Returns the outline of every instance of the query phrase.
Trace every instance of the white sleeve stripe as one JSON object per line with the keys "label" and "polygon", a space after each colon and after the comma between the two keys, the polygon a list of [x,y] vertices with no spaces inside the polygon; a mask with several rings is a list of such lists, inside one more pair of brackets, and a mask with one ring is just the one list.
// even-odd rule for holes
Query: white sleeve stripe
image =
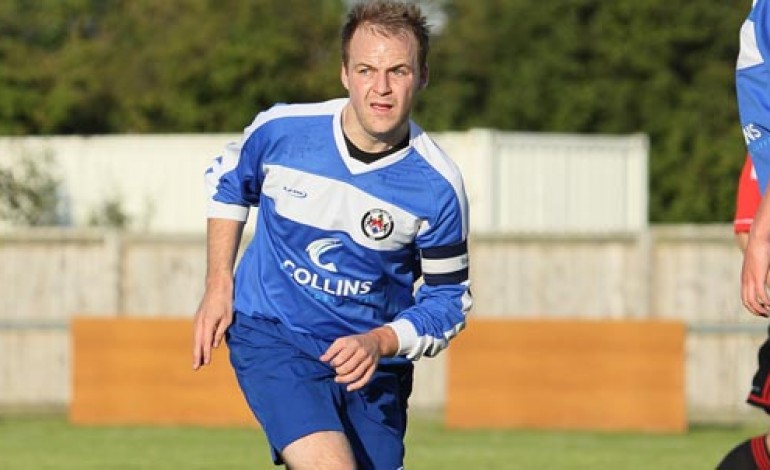
{"label": "white sleeve stripe", "polygon": [[[226,144],[225,149],[222,155],[214,159],[211,166],[206,171],[204,175],[204,179],[208,194],[208,213],[209,217],[218,217],[218,214],[224,210],[217,207],[221,202],[214,200],[214,196],[217,194],[219,182],[223,175],[237,167],[240,157],[240,152],[241,148],[239,144],[234,142]],[[237,220],[246,220],[246,214],[242,218]],[[228,219],[234,217],[224,217]]]}
{"label": "white sleeve stripe", "polygon": [[467,315],[468,311],[472,308],[473,304],[473,299],[470,290],[470,281],[466,281],[465,284],[467,288],[461,299],[462,305],[462,310],[464,315]]}
{"label": "white sleeve stripe", "polygon": [[211,200],[208,205],[207,218],[219,218],[236,220],[245,222],[248,218],[249,208],[244,206],[223,203]]}
{"label": "white sleeve stripe", "polygon": [[398,339],[398,350],[396,354],[397,356],[404,355],[409,355],[418,343],[419,339],[415,327],[409,320],[403,319],[399,319],[386,325],[394,330]]}
{"label": "white sleeve stripe", "polygon": [[440,274],[456,272],[468,268],[468,254],[464,254],[456,257],[441,259],[432,259],[422,258],[421,261],[422,271],[427,274]]}
{"label": "white sleeve stripe", "polygon": [[[385,325],[393,329],[398,339],[398,350],[396,355],[403,355],[408,359],[415,361],[419,359],[424,355],[429,357],[433,357],[448,346],[450,340],[456,336],[465,326],[465,318],[443,333],[443,338],[438,338],[427,335],[419,336],[415,327],[409,320],[402,318]],[[466,281],[462,283],[466,288],[461,299],[461,310],[464,318],[472,306],[473,302],[470,292],[470,281]]]}

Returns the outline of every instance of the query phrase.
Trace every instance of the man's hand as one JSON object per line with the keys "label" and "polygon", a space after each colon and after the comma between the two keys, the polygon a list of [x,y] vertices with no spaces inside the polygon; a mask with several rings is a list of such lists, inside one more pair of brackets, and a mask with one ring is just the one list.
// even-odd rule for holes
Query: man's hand
{"label": "man's hand", "polygon": [[232,321],[233,315],[233,268],[243,230],[244,222],[236,220],[209,218],[207,224],[207,259],[206,290],[196,313],[194,324],[193,369],[197,371],[201,366],[210,364],[212,349],[218,347]]}
{"label": "man's hand", "polygon": [[768,296],[766,282],[768,275],[768,267],[770,267],[770,244],[764,243],[760,240],[750,239],[744,258],[741,275],[741,296],[744,306],[755,315],[767,317],[770,305],[770,299]]}
{"label": "man's hand", "polygon": [[338,338],[319,359],[323,362],[327,362],[335,369],[337,376],[334,380],[338,383],[348,384],[347,391],[355,391],[366,385],[374,373],[381,357],[390,356],[396,353],[398,346],[398,340],[394,331],[389,327],[385,326],[370,331],[366,333]]}
{"label": "man's hand", "polygon": [[217,348],[221,343],[227,329],[232,322],[233,317],[232,302],[232,283],[219,288],[207,288],[206,292],[195,315],[194,324],[193,369],[198,370],[201,366],[211,364],[212,348]]}

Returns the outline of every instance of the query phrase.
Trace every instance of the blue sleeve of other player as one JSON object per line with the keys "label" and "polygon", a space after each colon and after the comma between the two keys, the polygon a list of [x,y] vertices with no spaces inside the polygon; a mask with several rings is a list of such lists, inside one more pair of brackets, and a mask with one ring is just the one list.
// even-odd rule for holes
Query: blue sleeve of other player
{"label": "blue sleeve of other player", "polygon": [[767,0],[757,0],[751,12],[741,28],[740,35],[740,51],[736,66],[736,87],[741,124],[748,149],[755,167],[761,192],[765,193],[770,175],[770,62],[770,6]]}

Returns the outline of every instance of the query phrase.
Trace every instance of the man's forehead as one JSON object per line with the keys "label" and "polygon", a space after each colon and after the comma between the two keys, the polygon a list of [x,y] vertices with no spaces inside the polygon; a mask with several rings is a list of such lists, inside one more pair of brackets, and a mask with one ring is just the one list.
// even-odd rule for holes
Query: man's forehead
{"label": "man's forehead", "polygon": [[368,27],[364,29],[358,29],[351,39],[349,52],[352,61],[356,62],[373,60],[411,63],[417,58],[417,41],[409,32],[403,31],[392,33],[385,31],[381,28]]}

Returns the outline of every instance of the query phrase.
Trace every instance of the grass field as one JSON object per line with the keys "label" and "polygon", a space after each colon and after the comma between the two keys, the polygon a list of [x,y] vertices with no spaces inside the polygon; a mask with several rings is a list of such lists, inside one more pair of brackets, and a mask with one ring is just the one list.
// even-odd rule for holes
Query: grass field
{"label": "grass field", "polygon": [[[605,433],[522,431],[446,431],[437,419],[428,417],[412,418],[407,445],[407,470],[474,470],[478,469],[555,470],[589,469],[594,470],[683,470],[713,469],[724,452],[740,440],[765,431],[760,427],[697,426],[684,435],[656,435],[633,433]],[[51,469],[96,470],[145,469],[151,470],[228,469],[272,469],[266,443],[258,429],[114,427],[76,427],[69,425],[64,417],[0,417],[0,470],[40,470]]]}

